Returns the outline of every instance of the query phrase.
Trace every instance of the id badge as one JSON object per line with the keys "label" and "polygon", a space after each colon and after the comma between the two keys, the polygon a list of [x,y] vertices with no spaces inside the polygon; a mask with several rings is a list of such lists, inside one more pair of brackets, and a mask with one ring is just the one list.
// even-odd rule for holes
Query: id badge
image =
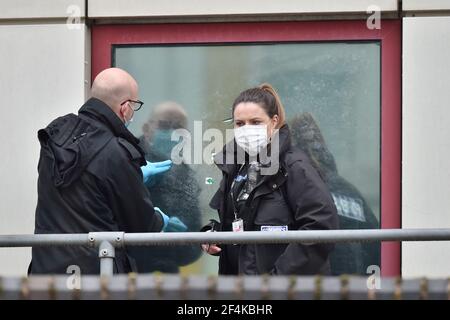
{"label": "id badge", "polygon": [[232,228],[233,232],[240,232],[244,231],[244,224],[242,219],[235,219],[232,224]]}

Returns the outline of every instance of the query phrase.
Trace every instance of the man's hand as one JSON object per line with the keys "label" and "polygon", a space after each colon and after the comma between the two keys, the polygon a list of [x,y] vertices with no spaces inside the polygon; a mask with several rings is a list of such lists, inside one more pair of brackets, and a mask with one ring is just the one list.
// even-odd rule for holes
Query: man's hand
{"label": "man's hand", "polygon": [[147,161],[147,165],[141,167],[142,172],[143,176],[143,180],[144,184],[147,184],[151,181],[151,177],[158,174],[168,171],[171,167],[172,165],[172,161],[170,160],[165,160],[167,161],[157,162],[151,162]]}

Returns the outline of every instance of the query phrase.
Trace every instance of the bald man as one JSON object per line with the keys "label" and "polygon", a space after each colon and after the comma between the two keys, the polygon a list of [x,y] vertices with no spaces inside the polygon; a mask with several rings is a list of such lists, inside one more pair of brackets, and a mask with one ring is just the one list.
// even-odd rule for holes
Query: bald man
{"label": "bald man", "polygon": [[[126,71],[116,68],[103,70],[95,79],[91,91],[92,96],[79,110],[78,115],[68,114],[53,121],[44,129],[38,130],[38,136],[41,146],[39,165],[38,194],[35,223],[35,233],[83,233],[105,231],[144,232],[159,232],[168,226],[168,216],[154,209],[147,189],[144,184],[141,166],[146,166],[143,150],[138,145],[139,141],[126,127],[131,121],[135,112],[142,104],[138,99],[138,84]],[[29,272],[33,274],[53,274],[66,273],[69,266],[78,266],[82,274],[99,274],[99,261],[97,248],[73,246],[71,247],[33,248]],[[115,256],[114,273],[124,273],[135,271],[133,260],[125,249],[118,249]]]}

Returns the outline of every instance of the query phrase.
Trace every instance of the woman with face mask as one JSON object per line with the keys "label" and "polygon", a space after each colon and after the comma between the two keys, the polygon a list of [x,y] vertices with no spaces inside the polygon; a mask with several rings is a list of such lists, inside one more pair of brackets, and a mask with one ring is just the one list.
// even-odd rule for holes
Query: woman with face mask
{"label": "woman with face mask", "polygon": [[[219,221],[211,220],[209,224],[203,227],[201,231],[257,231],[266,232],[294,230],[325,230],[338,228],[338,220],[335,206],[331,195],[322,179],[303,152],[292,147],[289,129],[285,122],[285,113],[279,97],[271,85],[263,84],[258,87],[243,91],[235,100],[232,107],[232,115],[234,126],[234,139],[225,145],[222,151],[215,156],[215,163],[224,175],[219,188],[209,205],[218,211]],[[292,274],[329,274],[328,256],[334,246],[329,244],[292,244],[247,244],[237,245],[203,244],[202,249],[209,254],[219,256],[219,274],[246,274],[250,275],[263,274],[283,275]]]}

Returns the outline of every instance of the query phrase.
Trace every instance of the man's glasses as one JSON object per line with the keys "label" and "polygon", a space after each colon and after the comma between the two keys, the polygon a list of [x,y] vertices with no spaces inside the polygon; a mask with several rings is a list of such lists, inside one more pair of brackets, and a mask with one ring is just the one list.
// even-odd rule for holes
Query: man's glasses
{"label": "man's glasses", "polygon": [[139,100],[133,100],[129,99],[121,103],[121,106],[128,102],[130,102],[130,105],[133,110],[134,111],[138,111],[141,107],[145,103]]}

